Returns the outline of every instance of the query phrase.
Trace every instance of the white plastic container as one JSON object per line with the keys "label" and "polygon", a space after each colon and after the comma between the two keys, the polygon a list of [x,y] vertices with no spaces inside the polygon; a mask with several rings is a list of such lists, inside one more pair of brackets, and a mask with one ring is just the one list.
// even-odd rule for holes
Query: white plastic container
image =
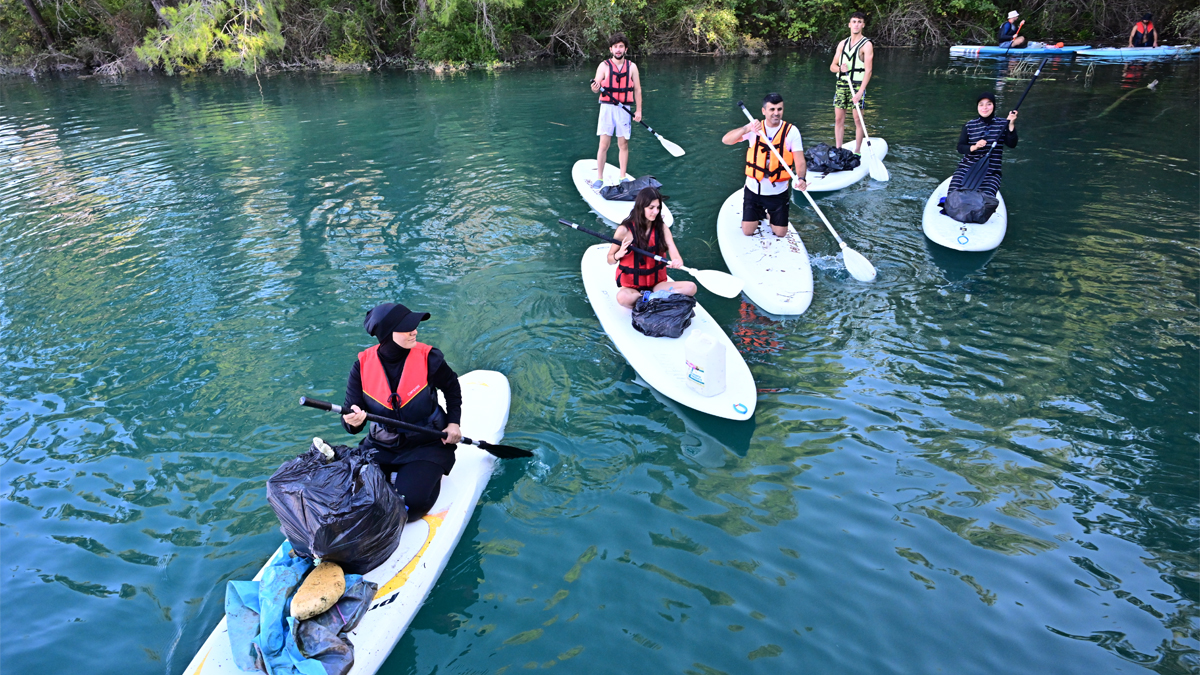
{"label": "white plastic container", "polygon": [[702,332],[694,332],[685,343],[685,359],[688,370],[687,385],[702,396],[710,397],[722,394],[726,388],[726,346]]}

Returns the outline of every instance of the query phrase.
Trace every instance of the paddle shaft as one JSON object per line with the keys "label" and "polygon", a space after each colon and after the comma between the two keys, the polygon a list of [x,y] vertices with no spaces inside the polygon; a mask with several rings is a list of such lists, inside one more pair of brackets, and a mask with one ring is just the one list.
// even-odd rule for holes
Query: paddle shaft
{"label": "paddle shaft", "polygon": [[[616,105],[626,111],[632,117],[635,113],[625,104],[614,100],[611,104]],[[656,135],[659,135],[647,124],[641,120],[636,120],[650,132]],[[611,98],[611,93],[603,85],[599,85],[600,92],[603,94],[609,94]],[[595,80],[591,80],[591,82],[595,82]]]}
{"label": "paddle shaft", "polygon": [[[622,242],[589,229],[583,226],[563,219],[558,219],[559,223],[588,234],[615,245],[621,246]],[[657,261],[668,265],[671,261],[641,248],[630,246],[629,249],[641,255],[652,258]],[[680,268],[687,270],[691,268]]]}
{"label": "paddle shaft", "polygon": [[[822,221],[838,243],[841,248],[845,249],[847,246],[835,230],[824,214],[819,208],[807,190],[799,190],[805,196],[812,207],[820,217]],[[798,179],[792,167],[786,164],[779,152],[766,136],[764,127],[760,126],[759,133],[766,144],[771,150],[776,159],[787,171],[794,181]],[[755,119],[744,105],[743,101],[739,101],[738,105],[752,123]]]}
{"label": "paddle shaft", "polygon": [[[391,418],[381,416],[370,413],[364,413],[368,421],[374,422],[382,425],[435,436],[444,439],[448,436],[447,432],[408,423]],[[339,405],[302,396],[300,400],[300,404],[307,407],[344,414],[352,414],[352,411],[348,411]],[[459,442],[470,445],[479,445],[479,443],[464,436]]]}
{"label": "paddle shaft", "polygon": [[[1005,125],[984,156],[973,164],[963,179],[963,188],[970,190],[977,189],[986,173],[987,162],[997,143],[1007,135],[1007,125]],[[1017,111],[1027,96],[1033,85],[1040,75],[1041,70],[1047,62],[1049,57],[1044,57],[1027,87],[1013,109],[1013,113]]]}
{"label": "paddle shaft", "polygon": [[[880,180],[889,180],[890,176],[886,170],[882,165],[882,160],[873,151],[869,134],[862,113],[862,99],[854,107],[854,111],[857,116],[858,121],[862,126],[863,130],[864,142],[871,150],[867,154],[866,160],[872,178]],[[846,79],[847,83],[850,88],[853,95],[857,96],[858,92],[855,90],[852,79],[847,75]]]}

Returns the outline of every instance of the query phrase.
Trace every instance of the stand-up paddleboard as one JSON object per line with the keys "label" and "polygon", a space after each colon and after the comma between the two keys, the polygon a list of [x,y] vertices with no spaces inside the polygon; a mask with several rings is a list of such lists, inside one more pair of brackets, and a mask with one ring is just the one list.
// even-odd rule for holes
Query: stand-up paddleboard
{"label": "stand-up paddleboard", "polygon": [[[618,224],[626,218],[632,210],[634,202],[628,201],[611,201],[603,199],[591,186],[596,179],[596,159],[584,159],[576,162],[572,170],[572,180],[583,198],[594,211],[611,222]],[[606,163],[604,174],[605,185],[615,185],[620,180],[620,168]],[[665,226],[670,227],[673,223],[673,216],[664,202],[661,213]]]}
{"label": "stand-up paddleboard", "polygon": [[987,222],[980,224],[962,223],[942,213],[939,202],[947,193],[950,179],[946,179],[933,193],[928,200],[923,213],[922,226],[925,235],[932,241],[942,246],[959,251],[979,252],[992,250],[998,247],[1005,236],[1008,220],[1005,202],[1001,194],[995,194],[1000,204]]}
{"label": "stand-up paddleboard", "polygon": [[[807,171],[805,177],[809,192],[833,191],[847,187],[865,178],[869,173],[868,160],[863,156],[858,167],[849,170],[826,173]],[[888,151],[888,144],[884,139],[871,135],[871,149],[867,147],[865,140],[861,148],[862,154],[873,150],[882,162]],[[853,136],[853,127],[848,127],[851,134],[851,140],[842,146],[851,149],[854,143]]]}
{"label": "stand-up paddleboard", "polygon": [[1091,58],[1107,58],[1119,61],[1128,59],[1141,60],[1166,59],[1196,54],[1200,53],[1200,46],[1192,45],[1183,45],[1173,46],[1161,45],[1157,47],[1142,47],[1106,48],[1088,49],[1077,52],[1077,56]]}
{"label": "stand-up paddleboard", "polygon": [[[757,392],[750,370],[730,339],[702,306],[696,303],[693,321],[680,338],[658,338],[645,336],[633,327],[631,311],[617,303],[616,266],[607,264],[607,253],[611,244],[599,244],[588,248],[582,259],[582,275],[588,299],[604,330],[635,371],[653,388],[674,400],[696,410],[727,419],[746,420],[754,414]],[[709,397],[694,391],[687,383],[690,371],[685,356],[685,346],[688,339],[699,331],[724,346],[726,387],[723,393]]]}
{"label": "stand-up paddleboard", "polygon": [[721,207],[717,221],[718,243],[729,272],[744,282],[743,292],[756,305],[766,312],[776,315],[801,315],[809,306],[813,296],[813,278],[806,246],[790,222],[787,237],[782,238],[775,236],[766,219],[760,222],[758,230],[751,236],[744,235],[741,228],[743,209],[743,190],[739,189],[728,198]]}
{"label": "stand-up paddleboard", "polygon": [[992,45],[955,45],[950,47],[950,56],[1005,56],[1017,58],[1024,55],[1060,55],[1069,56],[1080,51],[1090,49],[1090,45],[1066,45],[1060,48],[1050,44],[1039,42],[1030,42],[1023,48],[1009,48]]}
{"label": "stand-up paddleboard", "polygon": [[[354,646],[354,664],[348,675],[373,675],[382,666],[426,599],[456,546],[493,471],[496,458],[475,446],[459,444],[456,451],[456,462],[450,474],[442,478],[441,494],[428,515],[404,526],[397,549],[385,563],[365,575],[366,580],[378,585],[375,601],[358,626],[349,636]],[[497,444],[503,437],[510,406],[510,387],[505,375],[494,371],[476,370],[460,377],[463,401],[461,426],[464,436]],[[185,675],[245,674],[234,664],[225,621],[223,617],[185,670]],[[267,563],[284,554],[280,547]],[[261,569],[255,580],[264,574]]]}

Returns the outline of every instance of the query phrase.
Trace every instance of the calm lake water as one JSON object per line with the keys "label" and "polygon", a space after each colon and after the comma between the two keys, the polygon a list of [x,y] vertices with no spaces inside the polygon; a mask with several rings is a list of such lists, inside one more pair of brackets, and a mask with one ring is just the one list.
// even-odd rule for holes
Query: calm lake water
{"label": "calm lake water", "polygon": [[[350,443],[334,419],[295,405],[301,393],[339,400],[354,354],[373,342],[360,328],[365,309],[388,300],[432,311],[421,338],[441,348],[459,374],[481,367],[505,372],[514,386],[508,443],[536,449],[537,459],[503,463],[439,583],[382,673],[622,672],[635,673],[1195,673],[1200,666],[1198,297],[1200,186],[1200,71],[1196,61],[1132,66],[1053,62],[1021,108],[1019,147],[1004,156],[1009,236],[992,256],[939,251],[919,230],[924,200],[957,163],[954,144],[980,90],[1001,86],[1000,110],[1013,106],[1025,80],[1003,78],[1015,61],[964,61],[881,48],[866,121],[891,145],[889,184],[865,182],[817,199],[840,233],[880,270],[872,285],[848,277],[833,242],[807,205],[791,212],[814,259],[815,300],[804,316],[781,322],[761,315],[746,299],[699,298],[740,347],[761,389],[754,421],[734,424],[687,410],[644,387],[601,330],[584,294],[578,263],[592,240],[555,224],[558,217],[600,226],[569,181],[571,164],[596,152],[592,63],[448,75],[403,72],[235,77],[10,80],[0,83],[0,536],[4,673],[179,673],[222,615],[225,581],[251,577],[282,540],[263,482],[315,435]],[[830,57],[785,53],[757,59],[642,59],[647,122],[688,151],[675,160],[643,129],[634,129],[632,170],[664,181],[684,261],[698,268],[723,268],[714,228],[719,205],[742,182],[742,149],[722,146],[720,135],[745,121],[733,104],[779,89],[807,144],[832,140]]]}

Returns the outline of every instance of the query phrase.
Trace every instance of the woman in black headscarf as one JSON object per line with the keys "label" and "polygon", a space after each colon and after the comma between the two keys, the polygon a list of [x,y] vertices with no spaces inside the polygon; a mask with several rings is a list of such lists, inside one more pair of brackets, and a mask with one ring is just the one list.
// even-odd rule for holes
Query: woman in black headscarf
{"label": "woman in black headscarf", "polygon": [[[404,496],[409,520],[415,520],[430,511],[440,492],[441,476],[449,473],[454,465],[456,444],[461,438],[461,391],[457,376],[447,363],[441,351],[416,341],[419,323],[430,318],[429,313],[411,311],[402,304],[383,303],[368,311],[363,328],[380,343],[361,352],[351,368],[343,408],[353,412],[343,415],[343,426],[351,435],[363,431],[367,413],[401,420],[408,423],[445,431],[447,438],[404,431],[371,422],[369,433],[359,446],[373,451],[375,460],[381,467],[398,493]],[[439,405],[437,395],[439,389],[445,394],[446,411]]]}
{"label": "woman in black headscarf", "polygon": [[962,128],[957,146],[958,152],[964,155],[959,164],[951,180],[948,191],[961,190],[964,177],[971,167],[985,156],[994,141],[999,140],[995,148],[988,157],[987,175],[978,190],[994,197],[999,190],[1002,174],[1003,147],[1015,148],[1019,140],[1015,127],[1017,111],[1011,111],[1006,119],[996,119],[994,114],[995,106],[995,96],[990,92],[984,92],[977,97],[977,109],[978,117],[967,122]]}

